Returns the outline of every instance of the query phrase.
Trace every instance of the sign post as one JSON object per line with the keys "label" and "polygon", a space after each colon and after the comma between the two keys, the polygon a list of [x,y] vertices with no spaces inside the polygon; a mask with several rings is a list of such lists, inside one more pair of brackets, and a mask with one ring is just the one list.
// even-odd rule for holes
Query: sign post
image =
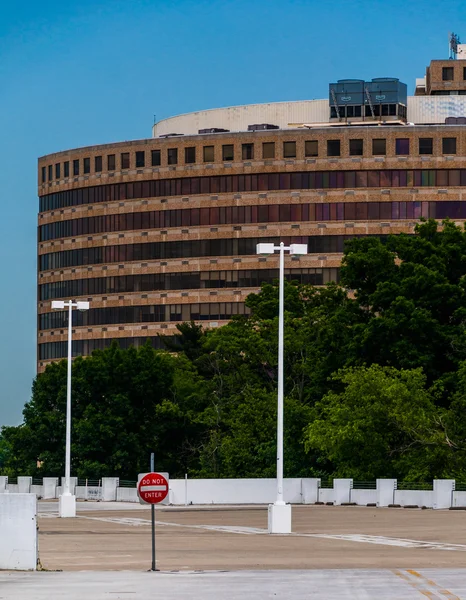
{"label": "sign post", "polygon": [[152,452],[151,457],[151,472],[142,475],[139,481],[137,491],[140,502],[144,503],[151,504],[151,520],[152,542],[152,562],[151,571],[157,571],[156,564],[155,528],[155,504],[163,501],[167,496],[169,492],[169,486],[167,478],[162,474],[154,472],[154,455]]}

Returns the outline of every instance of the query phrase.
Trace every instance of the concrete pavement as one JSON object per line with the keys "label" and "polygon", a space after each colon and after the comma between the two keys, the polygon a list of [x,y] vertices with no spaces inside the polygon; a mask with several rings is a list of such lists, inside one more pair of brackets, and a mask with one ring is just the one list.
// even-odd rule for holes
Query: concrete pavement
{"label": "concrete pavement", "polygon": [[0,598],[6,600],[52,600],[65,598],[69,600],[118,600],[147,600],[158,598],[166,600],[265,600],[277,599],[284,600],[336,600],[419,600],[427,598],[439,600],[457,600],[466,598],[466,570],[443,570],[429,569],[417,571],[408,570],[360,570],[261,571],[177,573],[119,572],[25,573],[0,573]]}

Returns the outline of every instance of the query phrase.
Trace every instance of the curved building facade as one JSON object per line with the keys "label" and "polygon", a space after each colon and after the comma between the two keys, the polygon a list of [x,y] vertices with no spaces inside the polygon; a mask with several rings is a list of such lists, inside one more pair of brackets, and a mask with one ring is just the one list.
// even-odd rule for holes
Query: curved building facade
{"label": "curved building facade", "polygon": [[[337,279],[345,239],[357,236],[410,233],[419,217],[466,221],[466,128],[458,124],[385,124],[381,119],[362,123],[343,123],[273,128],[255,125],[251,131],[221,131],[211,110],[210,132],[172,131],[175,135],[75,149],[39,158],[38,283],[38,370],[42,371],[49,362],[66,357],[67,311],[51,311],[52,299],[80,299],[92,302],[89,312],[74,314],[73,353],[86,355],[118,338],[122,346],[137,345],[150,338],[157,347],[160,334],[173,335],[178,323],[191,320],[213,327],[222,325],[234,315],[246,313],[245,298],[265,281],[272,281],[278,277],[278,257],[256,256],[257,242],[308,243],[309,255],[286,257],[286,275],[291,279],[318,285]],[[183,121],[170,120],[169,128],[183,128]]]}

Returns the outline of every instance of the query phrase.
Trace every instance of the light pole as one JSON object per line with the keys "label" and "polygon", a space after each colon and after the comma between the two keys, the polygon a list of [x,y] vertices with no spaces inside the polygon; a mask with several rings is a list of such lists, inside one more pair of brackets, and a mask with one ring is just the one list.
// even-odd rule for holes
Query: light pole
{"label": "light pole", "polygon": [[52,309],[57,310],[62,310],[68,306],[68,351],[67,374],[67,395],[66,418],[66,440],[65,463],[65,484],[63,493],[59,498],[59,517],[76,517],[76,496],[71,494],[70,478],[71,464],[71,386],[72,352],[72,309],[76,308],[81,311],[85,311],[89,310],[89,302],[85,301],[80,301],[74,302],[70,299],[68,302],[62,301],[52,301]]}
{"label": "light pole", "polygon": [[269,505],[268,520],[268,533],[291,533],[291,505],[285,504],[283,494],[283,414],[284,410],[283,393],[283,367],[284,345],[284,254],[286,250],[292,255],[300,255],[307,254],[307,244],[292,244],[286,247],[282,241],[278,247],[271,243],[263,243],[257,244],[257,254],[272,254],[278,250],[279,254],[279,315],[278,338],[278,382],[277,405],[277,497],[274,504]]}

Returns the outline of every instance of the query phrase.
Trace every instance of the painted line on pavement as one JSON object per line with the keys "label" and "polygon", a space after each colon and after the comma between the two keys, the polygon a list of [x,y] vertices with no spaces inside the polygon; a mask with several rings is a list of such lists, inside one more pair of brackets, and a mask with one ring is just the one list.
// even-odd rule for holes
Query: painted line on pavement
{"label": "painted line on pavement", "polygon": [[[335,540],[408,548],[449,551],[455,551],[466,552],[466,545],[397,538],[360,534],[337,534],[315,533],[302,533],[294,532],[290,534],[284,534],[293,537],[308,537]],[[263,535],[268,534],[268,530],[261,528],[219,525],[200,525],[176,523],[156,520],[156,525],[161,526],[203,530],[244,535]],[[150,524],[150,520],[139,518],[97,517],[79,516],[78,518],[132,526],[146,526]]]}
{"label": "painted line on pavement", "polygon": [[446,600],[461,600],[460,598],[451,592],[443,588],[430,579],[427,578],[417,571],[410,569],[404,570],[392,570],[393,573],[408,583],[412,587],[418,591],[423,595],[431,599]]}

